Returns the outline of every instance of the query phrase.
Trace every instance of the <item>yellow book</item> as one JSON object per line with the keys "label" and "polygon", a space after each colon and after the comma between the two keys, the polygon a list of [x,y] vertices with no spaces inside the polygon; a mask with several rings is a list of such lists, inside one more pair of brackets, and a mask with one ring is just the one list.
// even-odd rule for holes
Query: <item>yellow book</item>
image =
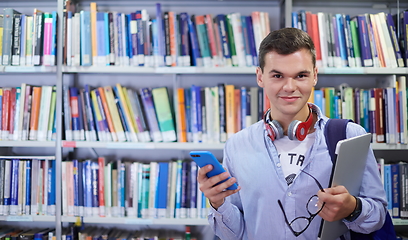
{"label": "yellow book", "polygon": [[0,14],[0,59],[2,59],[2,53],[3,37],[3,25],[4,27],[3,22],[4,24],[3,20],[3,16],[4,15]]}
{"label": "yellow book", "polygon": [[225,94],[226,118],[226,128],[227,136],[228,138],[232,136],[235,132],[236,126],[236,115],[235,100],[234,85],[225,85]]}
{"label": "yellow book", "polygon": [[131,141],[134,142],[138,142],[138,141],[135,129],[133,124],[132,123],[132,118],[130,114],[129,107],[126,103],[125,98],[122,87],[119,83],[117,83],[115,88],[116,88],[115,92],[116,94],[119,98],[120,104],[122,108],[125,120],[127,123],[129,129]]}
{"label": "yellow book", "polygon": [[313,87],[308,100],[309,103],[314,103],[314,92],[315,88]]}
{"label": "yellow book", "polygon": [[91,35],[92,51],[92,55],[93,59],[92,60],[94,65],[96,65],[97,61],[97,38],[97,7],[96,2],[91,2],[90,5],[91,23]]}
{"label": "yellow book", "polygon": [[128,95],[128,91],[127,91],[126,87],[122,87],[122,90],[124,97],[125,102],[128,107],[130,115],[131,124],[133,124],[136,133],[142,132],[139,130],[134,117],[132,117],[136,115],[135,114],[131,106],[130,100]]}
{"label": "yellow book", "polygon": [[114,96],[113,91],[111,86],[106,86],[102,89],[104,89],[105,96],[109,111],[111,115],[114,128],[116,132],[119,143],[127,140],[119,115]]}
{"label": "yellow book", "polygon": [[177,132],[178,142],[187,142],[187,125],[186,116],[185,105],[184,88],[178,88],[177,91]]}

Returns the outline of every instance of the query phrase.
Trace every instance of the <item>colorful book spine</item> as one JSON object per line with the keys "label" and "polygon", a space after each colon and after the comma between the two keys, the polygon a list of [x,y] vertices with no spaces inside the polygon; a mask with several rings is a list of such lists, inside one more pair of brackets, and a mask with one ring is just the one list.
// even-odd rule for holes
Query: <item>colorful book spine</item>
{"label": "colorful book spine", "polygon": [[146,115],[146,117],[149,127],[150,131],[150,135],[154,143],[155,142],[159,142],[163,141],[162,133],[161,133],[155,110],[155,108],[151,91],[149,88],[142,88],[140,91],[142,101]]}

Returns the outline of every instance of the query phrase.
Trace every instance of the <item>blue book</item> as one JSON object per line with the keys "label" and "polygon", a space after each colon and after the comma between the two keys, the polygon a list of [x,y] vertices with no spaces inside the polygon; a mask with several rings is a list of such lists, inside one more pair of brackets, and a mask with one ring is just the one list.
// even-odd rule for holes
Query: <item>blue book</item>
{"label": "blue book", "polygon": [[253,25],[252,18],[251,16],[247,16],[246,19],[246,23],[248,30],[248,36],[249,46],[252,57],[252,65],[254,66],[258,66],[259,62],[258,61],[258,57],[255,40],[254,35]]}
{"label": "blue book", "polygon": [[80,43],[81,51],[80,56],[81,62],[81,66],[91,66],[92,64],[92,52],[91,33],[90,12],[91,11],[86,11],[82,10],[81,12],[80,10]]}
{"label": "blue book", "polygon": [[396,28],[394,22],[392,15],[389,13],[385,13],[386,17],[386,23],[391,40],[395,54],[398,66],[399,67],[404,67],[404,62],[401,51],[398,41]]}
{"label": "blue book", "polygon": [[144,31],[142,17],[142,11],[137,10],[135,14],[136,19],[137,31],[136,37],[137,41],[136,40],[137,46],[137,58],[138,66],[144,66],[144,44],[145,46],[144,37]]}
{"label": "blue book", "polygon": [[348,65],[348,61],[347,48],[345,39],[344,24],[343,15],[341,14],[337,14],[335,15],[337,23],[336,30],[337,28],[337,35],[338,43],[340,51],[341,63],[341,67],[347,67]]}
{"label": "blue book", "polygon": [[362,90],[362,97],[361,102],[362,102],[361,106],[361,110],[362,114],[360,116],[360,124],[363,126],[366,131],[367,132],[371,132],[369,121],[369,90]]}
{"label": "blue book", "polygon": [[[85,184],[84,173],[84,169],[83,167],[84,165],[82,161],[78,161],[78,168],[77,166],[78,174],[78,197],[77,195],[78,201],[78,210],[79,216],[83,216],[84,214],[84,194]],[[75,197],[74,199],[74,205],[75,203]],[[75,179],[74,180],[75,182]]]}
{"label": "blue book", "polygon": [[128,15],[129,25],[129,53],[132,60],[132,64],[133,66],[138,65],[138,61],[137,57],[138,51],[137,46],[138,48],[137,39],[137,30],[138,32],[136,17],[136,13],[131,13]]}
{"label": "blue book", "polygon": [[55,160],[47,160],[49,165],[48,170],[48,214],[52,216],[55,216],[56,212],[55,213],[56,199],[56,178],[55,174],[56,170],[56,165]]}
{"label": "blue book", "polygon": [[122,30],[122,21],[121,13],[116,13],[116,16],[114,16],[116,19],[117,34],[118,42],[118,48],[116,56],[118,57],[119,61],[119,65],[122,66],[124,65],[124,56],[127,54],[123,52],[125,51],[125,50],[123,42],[123,34],[125,34]]}
{"label": "blue book", "polygon": [[191,111],[192,131],[193,141],[194,143],[198,143],[202,141],[202,118],[201,97],[201,87],[199,86],[192,85],[191,88]]}
{"label": "blue book", "polygon": [[156,201],[155,206],[157,210],[157,214],[158,218],[162,218],[166,217],[167,198],[168,190],[168,186],[167,188],[168,183],[169,171],[169,162],[159,162],[159,172],[157,184],[156,196],[155,201]]}
{"label": "blue book", "polygon": [[231,54],[230,43],[229,45],[228,35],[227,28],[228,30],[227,24],[226,17],[224,14],[220,14],[216,16],[216,21],[218,24],[218,29],[222,44],[221,42],[221,44],[224,58],[225,58],[225,65],[228,66],[232,66]]}
{"label": "blue book", "polygon": [[12,159],[11,162],[11,176],[10,195],[10,215],[17,215],[18,211],[18,184],[19,168],[19,164],[20,160],[18,159]]}
{"label": "blue book", "polygon": [[70,87],[69,89],[69,93],[71,112],[71,127],[73,134],[73,140],[80,140],[80,125],[79,121],[80,121],[79,115],[79,111],[78,100],[79,99],[78,94],[78,89],[75,87]]}
{"label": "blue book", "polygon": [[129,15],[123,14],[124,16],[124,35],[125,39],[124,43],[125,53],[125,65],[129,65],[129,61],[131,57],[130,54],[131,48],[129,34],[130,34],[129,27]]}
{"label": "blue book", "polygon": [[350,15],[346,14],[348,15],[343,15],[344,24],[345,30],[344,28],[346,43],[348,59],[348,66],[351,67],[356,67],[356,61],[354,51],[355,51],[354,48],[352,40],[352,36],[350,22]]}
{"label": "blue book", "polygon": [[[20,65],[23,66],[27,64],[25,64],[26,60],[26,42],[21,40],[20,41]],[[26,29],[25,24],[26,26],[26,15],[22,13],[20,22],[21,26],[21,30]],[[21,31],[20,34],[20,39],[26,39],[26,31]]]}
{"label": "blue book", "polygon": [[110,130],[108,124],[107,119],[103,105],[99,90],[100,89],[96,89],[94,90],[96,95],[98,105],[102,119],[103,128],[105,132],[106,140],[108,141],[112,141],[112,138]]}
{"label": "blue book", "polygon": [[373,65],[373,58],[372,56],[368,32],[367,25],[366,17],[363,15],[359,15],[357,16],[358,24],[358,29],[360,42],[360,46],[362,58],[362,62],[364,67],[372,67]]}
{"label": "blue book", "polygon": [[90,139],[85,139],[88,141],[95,141],[97,140],[96,133],[96,126],[95,122],[93,106],[90,94],[92,89],[91,88],[88,84],[85,84],[85,88],[84,95],[86,109],[86,117],[88,121],[89,122],[83,124],[88,124],[88,127]]}
{"label": "blue book", "polygon": [[105,29],[105,13],[103,12],[97,12],[96,15],[96,26],[97,46],[97,62],[93,64],[95,65],[104,66],[104,65],[108,65],[108,63],[106,57],[108,53],[107,51],[106,53],[106,44],[107,46],[106,37],[106,33],[107,29]]}
{"label": "blue book", "polygon": [[323,95],[323,91],[319,89],[315,89],[314,92],[314,104],[318,106],[322,112],[323,116],[325,111],[325,110],[323,106],[323,100],[324,102]]}
{"label": "blue book", "polygon": [[182,160],[177,160],[177,169],[176,186],[176,190],[175,209],[175,218],[180,218],[181,214],[182,193]]}
{"label": "blue book", "polygon": [[163,141],[162,135],[160,131],[159,126],[158,120],[156,115],[155,108],[151,91],[149,88],[141,88],[140,91],[142,103],[144,107],[147,121],[149,126],[151,138],[153,139],[153,142],[159,142]]}
{"label": "blue book", "polygon": [[157,21],[156,19],[152,19],[151,27],[152,37],[152,54],[154,58],[154,66],[158,68],[159,64],[161,57],[159,54],[159,49],[158,26]]}
{"label": "blue book", "polygon": [[301,29],[300,25],[299,27],[298,24],[298,13],[295,11],[293,11],[291,15],[292,17],[292,26],[293,28],[297,28]]}
{"label": "blue book", "polygon": [[165,66],[165,58],[164,60],[165,54],[165,45],[164,26],[164,21],[160,3],[156,3],[156,19],[157,29],[158,49],[158,63],[157,61],[158,67],[162,67]]}
{"label": "blue book", "polygon": [[186,126],[187,138],[187,142],[192,142],[192,130],[191,111],[191,90],[190,88],[186,88],[185,90],[184,88],[185,109],[186,113]]}
{"label": "blue book", "polygon": [[385,164],[384,167],[384,189],[386,194],[387,202],[388,202],[387,209],[389,212],[392,217],[392,198],[393,200],[392,193],[392,184],[391,169],[391,165],[389,164]]}
{"label": "blue book", "polygon": [[83,164],[83,172],[84,192],[84,216],[89,217],[93,216],[92,215],[93,198],[92,197],[92,164],[91,160],[86,160]]}
{"label": "blue book", "polygon": [[[126,139],[129,141],[131,140],[130,131],[128,124],[126,120],[125,114],[123,108],[122,109],[122,104],[117,94],[113,97],[115,97],[115,101],[118,111],[119,117],[121,121],[125,134]],[[116,88],[115,86],[114,88]]]}
{"label": "blue book", "polygon": [[249,36],[249,31],[248,27],[247,18],[246,16],[241,16],[242,32],[243,38],[243,42],[245,53],[246,66],[252,66],[252,54],[250,49]]}
{"label": "blue book", "polygon": [[197,174],[198,168],[197,164],[193,161],[192,160],[189,164],[189,169],[188,178],[189,176],[188,184],[189,190],[188,190],[190,198],[189,201],[189,208],[190,212],[188,216],[190,218],[197,218]]}
{"label": "blue book", "polygon": [[[50,62],[51,66],[54,66],[56,64],[57,46],[57,11],[52,11],[51,16],[52,14],[52,21],[51,40],[51,44],[50,49],[51,47],[51,53]],[[68,12],[68,19],[70,14],[72,19],[72,12]]]}
{"label": "blue book", "polygon": [[[31,202],[31,171],[32,173],[31,166],[32,164],[31,160],[27,160],[26,162],[25,160],[26,168],[26,176],[25,180],[26,182],[26,187],[25,191],[26,195],[25,210],[25,214],[30,214]],[[55,185],[55,180],[54,183]]]}
{"label": "blue book", "polygon": [[188,17],[187,22],[188,20],[188,25],[190,37],[191,51],[192,60],[192,64],[193,66],[202,67],[203,65],[203,61],[199,44],[198,37],[195,24],[194,21],[192,21],[193,16],[190,17],[192,18]]}
{"label": "blue book", "polygon": [[91,198],[92,204],[91,202],[92,210],[92,216],[97,217],[95,216],[99,216],[99,199],[98,180],[98,176],[99,166],[97,162],[92,161],[90,164],[91,164]]}
{"label": "blue book", "polygon": [[79,184],[80,186],[79,177],[79,166],[77,158],[72,160],[73,166],[73,182],[74,200],[74,216],[79,216],[79,200],[81,195],[79,195]]}
{"label": "blue book", "polygon": [[392,189],[392,217],[395,218],[399,218],[400,216],[400,183],[399,168],[399,164],[391,164],[391,169]]}
{"label": "blue book", "polygon": [[246,87],[241,87],[241,92],[240,90],[241,96],[241,129],[243,129],[247,127],[246,124],[247,105],[247,91]]}
{"label": "blue book", "polygon": [[118,197],[118,204],[120,212],[120,216],[124,218],[125,206],[126,195],[125,190],[125,185],[126,177],[125,179],[126,170],[125,163],[118,161],[118,174],[119,178]]}
{"label": "blue book", "polygon": [[127,55],[131,61],[130,65],[134,65],[135,64],[131,62],[133,61],[137,61],[137,50],[135,51],[133,50],[137,49],[137,44],[136,42],[132,42],[133,40],[132,32],[133,33],[134,33],[136,29],[134,29],[134,27],[132,23],[132,21],[136,21],[131,19],[134,18],[134,13],[132,13],[126,15],[126,32],[127,46],[126,51]]}
{"label": "blue book", "polygon": [[180,14],[179,28],[180,36],[180,45],[181,43],[180,51],[180,55],[182,59],[181,62],[182,66],[189,66],[191,65],[190,60],[189,38],[189,32],[188,21],[189,17],[188,13],[184,12]]}

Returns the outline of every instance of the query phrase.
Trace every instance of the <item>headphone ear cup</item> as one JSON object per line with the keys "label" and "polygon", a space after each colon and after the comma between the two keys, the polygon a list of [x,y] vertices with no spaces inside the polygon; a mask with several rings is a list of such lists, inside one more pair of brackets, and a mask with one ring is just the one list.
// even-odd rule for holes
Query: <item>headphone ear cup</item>
{"label": "headphone ear cup", "polygon": [[276,134],[275,139],[278,139],[283,137],[284,136],[283,129],[279,122],[275,120],[272,120],[270,124]]}
{"label": "headphone ear cup", "polygon": [[297,120],[295,120],[291,122],[288,128],[288,130],[287,134],[289,139],[291,140],[295,140],[296,138],[296,131],[297,127],[301,122]]}
{"label": "headphone ear cup", "polygon": [[298,126],[295,131],[296,137],[299,141],[303,141],[306,138],[308,131],[309,126],[307,126],[308,124],[304,122],[301,122]]}

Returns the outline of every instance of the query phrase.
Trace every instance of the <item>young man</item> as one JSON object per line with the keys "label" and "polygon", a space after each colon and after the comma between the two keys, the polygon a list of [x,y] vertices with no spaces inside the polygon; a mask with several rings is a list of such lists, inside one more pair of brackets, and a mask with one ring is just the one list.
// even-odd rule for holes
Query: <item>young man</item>
{"label": "young man", "polygon": [[[211,164],[199,169],[198,179],[200,189],[210,201],[212,208],[208,217],[211,226],[216,234],[222,239],[317,239],[322,218],[328,221],[342,220],[354,232],[369,233],[381,228],[386,215],[386,196],[380,179],[376,161],[371,148],[368,156],[360,194],[356,196],[350,195],[345,187],[341,186],[321,190],[319,183],[324,187],[328,186],[332,168],[332,164],[324,136],[324,128],[328,118],[323,115],[317,106],[307,103],[312,89],[317,83],[317,70],[314,44],[308,34],[296,28],[284,28],[270,33],[261,43],[259,53],[259,66],[256,71],[258,85],[263,88],[269,99],[271,108],[265,115],[264,119],[233,135],[225,144],[223,163],[228,172],[209,178],[205,176],[212,168]],[[357,124],[349,123],[347,127],[347,138],[364,134],[365,130]],[[235,182],[240,186],[237,190],[224,190]],[[232,175],[231,179],[221,184],[214,186],[218,182]],[[348,232],[344,238],[350,238]],[[293,134],[299,127],[303,128]]]}

